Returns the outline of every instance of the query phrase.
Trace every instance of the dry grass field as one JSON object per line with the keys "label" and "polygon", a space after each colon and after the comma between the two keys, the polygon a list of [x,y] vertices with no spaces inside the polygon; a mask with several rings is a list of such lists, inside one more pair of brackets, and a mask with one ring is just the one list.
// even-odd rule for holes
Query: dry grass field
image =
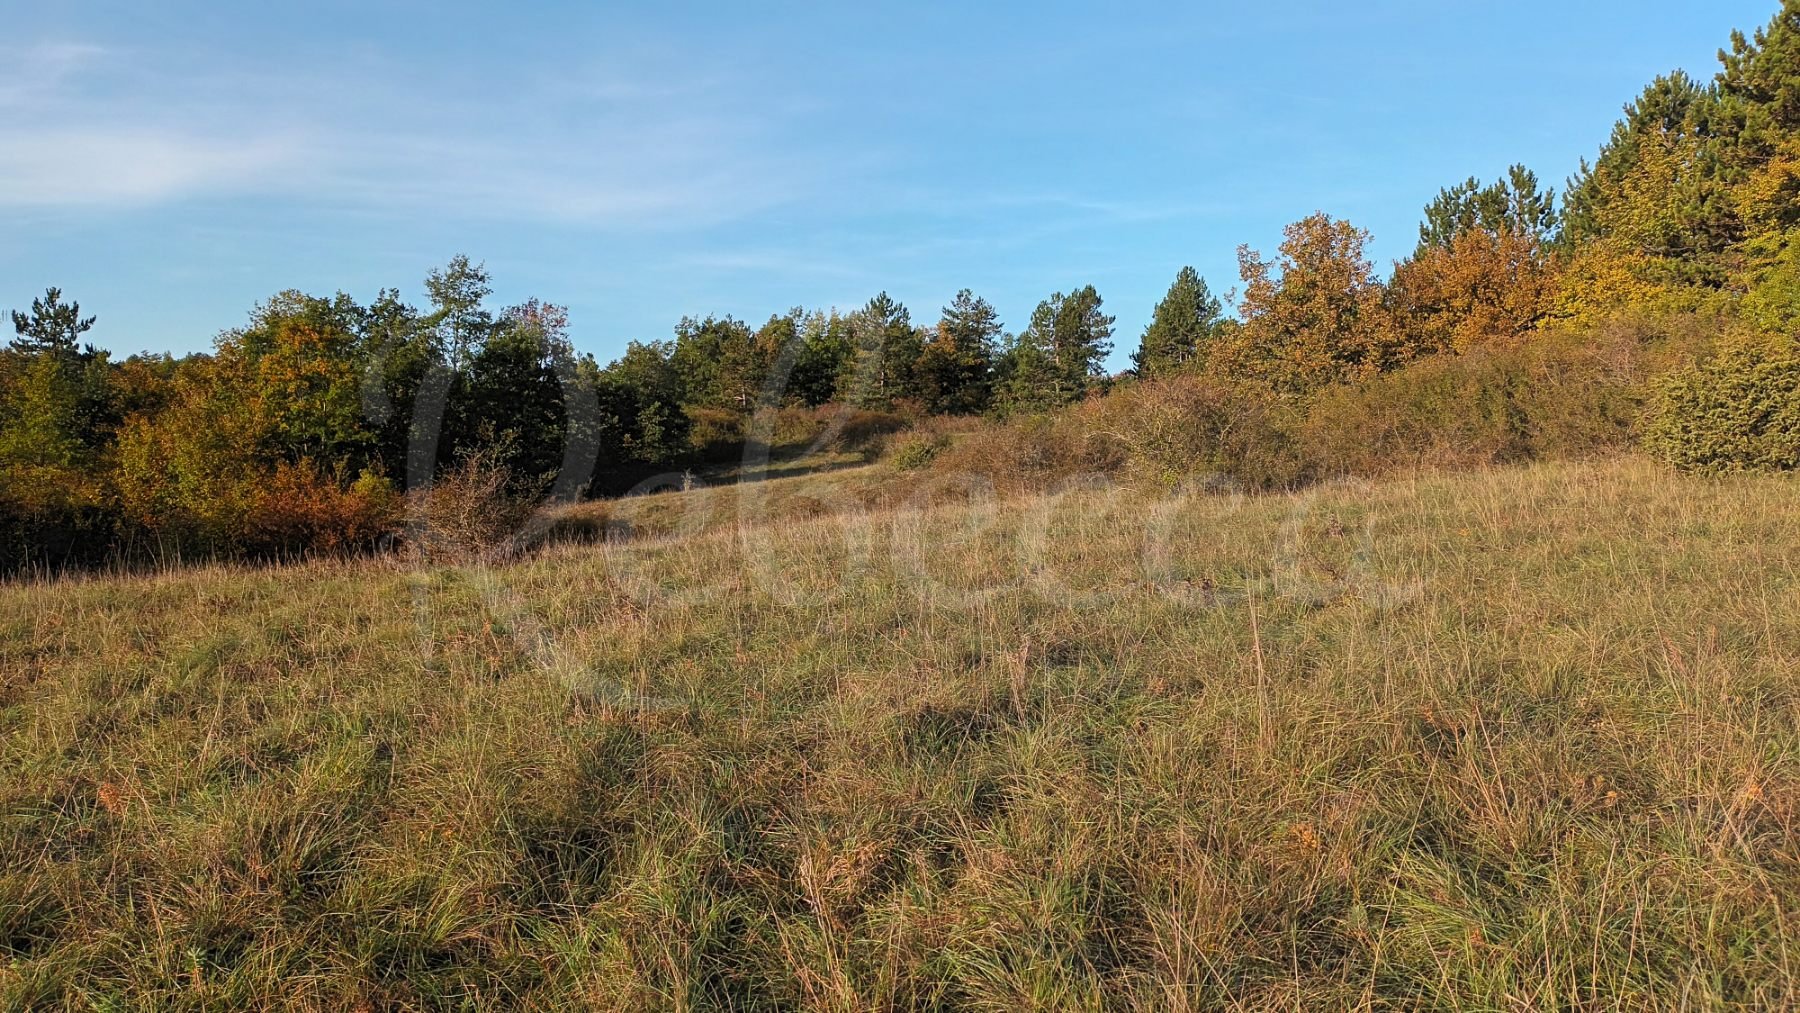
{"label": "dry grass field", "polygon": [[1286,495],[1170,494],[1111,486],[994,498],[950,477],[873,465],[617,504],[634,537],[551,548],[505,565],[415,569],[393,560],[89,577],[0,587],[0,999],[11,1008],[1240,1009],[1788,1008],[1800,1003],[1800,490],[1793,478],[1684,479],[1627,459],[1337,485]]}

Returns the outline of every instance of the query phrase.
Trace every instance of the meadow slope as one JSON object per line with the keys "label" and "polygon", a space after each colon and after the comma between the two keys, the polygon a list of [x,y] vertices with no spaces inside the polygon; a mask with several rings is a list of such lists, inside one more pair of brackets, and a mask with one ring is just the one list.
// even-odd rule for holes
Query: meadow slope
{"label": "meadow slope", "polygon": [[1168,495],[1120,487],[970,502],[954,480],[858,469],[641,501],[633,540],[559,547],[502,566],[411,569],[395,561],[207,569],[0,587],[0,990],[6,1007],[890,1008],[1775,1008],[1800,1004],[1800,488],[1792,478],[1681,479],[1631,459],[1338,485],[1286,496]]}

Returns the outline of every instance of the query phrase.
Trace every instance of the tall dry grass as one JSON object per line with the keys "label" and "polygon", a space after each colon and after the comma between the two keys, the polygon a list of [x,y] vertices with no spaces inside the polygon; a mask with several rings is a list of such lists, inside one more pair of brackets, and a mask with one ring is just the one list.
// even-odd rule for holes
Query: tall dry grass
{"label": "tall dry grass", "polygon": [[1629,460],[1327,486],[1271,496],[1171,494],[1101,484],[1012,497],[928,472],[840,471],[620,504],[660,512],[662,536],[556,548],[497,567],[330,563],[0,587],[0,992],[9,1008],[1240,1008],[1786,1008],[1800,1001],[1795,911],[1800,911],[1800,523],[1793,479],[1682,480]]}

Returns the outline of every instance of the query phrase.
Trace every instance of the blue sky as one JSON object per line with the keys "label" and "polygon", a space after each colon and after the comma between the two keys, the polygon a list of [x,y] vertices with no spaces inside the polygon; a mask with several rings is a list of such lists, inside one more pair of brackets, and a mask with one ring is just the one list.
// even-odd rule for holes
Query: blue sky
{"label": "blue sky", "polygon": [[460,251],[488,263],[500,304],[535,296],[570,306],[576,345],[606,361],[632,339],[666,338],[681,315],[731,314],[756,322],[792,306],[852,308],[884,288],[926,322],[962,286],[988,297],[1014,329],[1048,293],[1093,282],[1118,320],[1116,364],[1121,364],[1179,265],[1194,264],[1219,292],[1235,286],[1237,244],[1273,250],[1283,224],[1323,209],[1373,231],[1378,264],[1411,251],[1421,206],[1444,185],[1521,161],[1557,185],[1603,141],[1622,105],[1656,74],[1680,67],[1709,76],[1731,28],[1766,23],[1776,0],[1667,0],[1189,4],[542,4],[508,9],[452,3],[245,5],[44,0],[10,5],[0,84],[0,307],[20,306],[54,283],[100,315],[95,342],[118,352],[202,350],[270,294],[288,288],[369,298],[386,285],[419,302],[424,273]]}

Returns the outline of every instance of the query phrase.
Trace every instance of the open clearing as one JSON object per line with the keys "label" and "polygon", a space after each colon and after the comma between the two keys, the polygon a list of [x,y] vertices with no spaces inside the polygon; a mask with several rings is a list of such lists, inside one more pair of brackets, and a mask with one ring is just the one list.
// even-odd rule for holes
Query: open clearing
{"label": "open clearing", "polygon": [[6,1006],[819,1008],[1790,1007],[1800,1000],[1800,512],[1794,478],[1682,479],[1630,459],[1337,486],[1281,496],[1163,495],[1125,487],[972,502],[954,481],[898,476],[880,465],[639,501],[638,539],[559,548],[507,565],[410,571],[395,561],[179,572],[0,587],[0,980]]}

